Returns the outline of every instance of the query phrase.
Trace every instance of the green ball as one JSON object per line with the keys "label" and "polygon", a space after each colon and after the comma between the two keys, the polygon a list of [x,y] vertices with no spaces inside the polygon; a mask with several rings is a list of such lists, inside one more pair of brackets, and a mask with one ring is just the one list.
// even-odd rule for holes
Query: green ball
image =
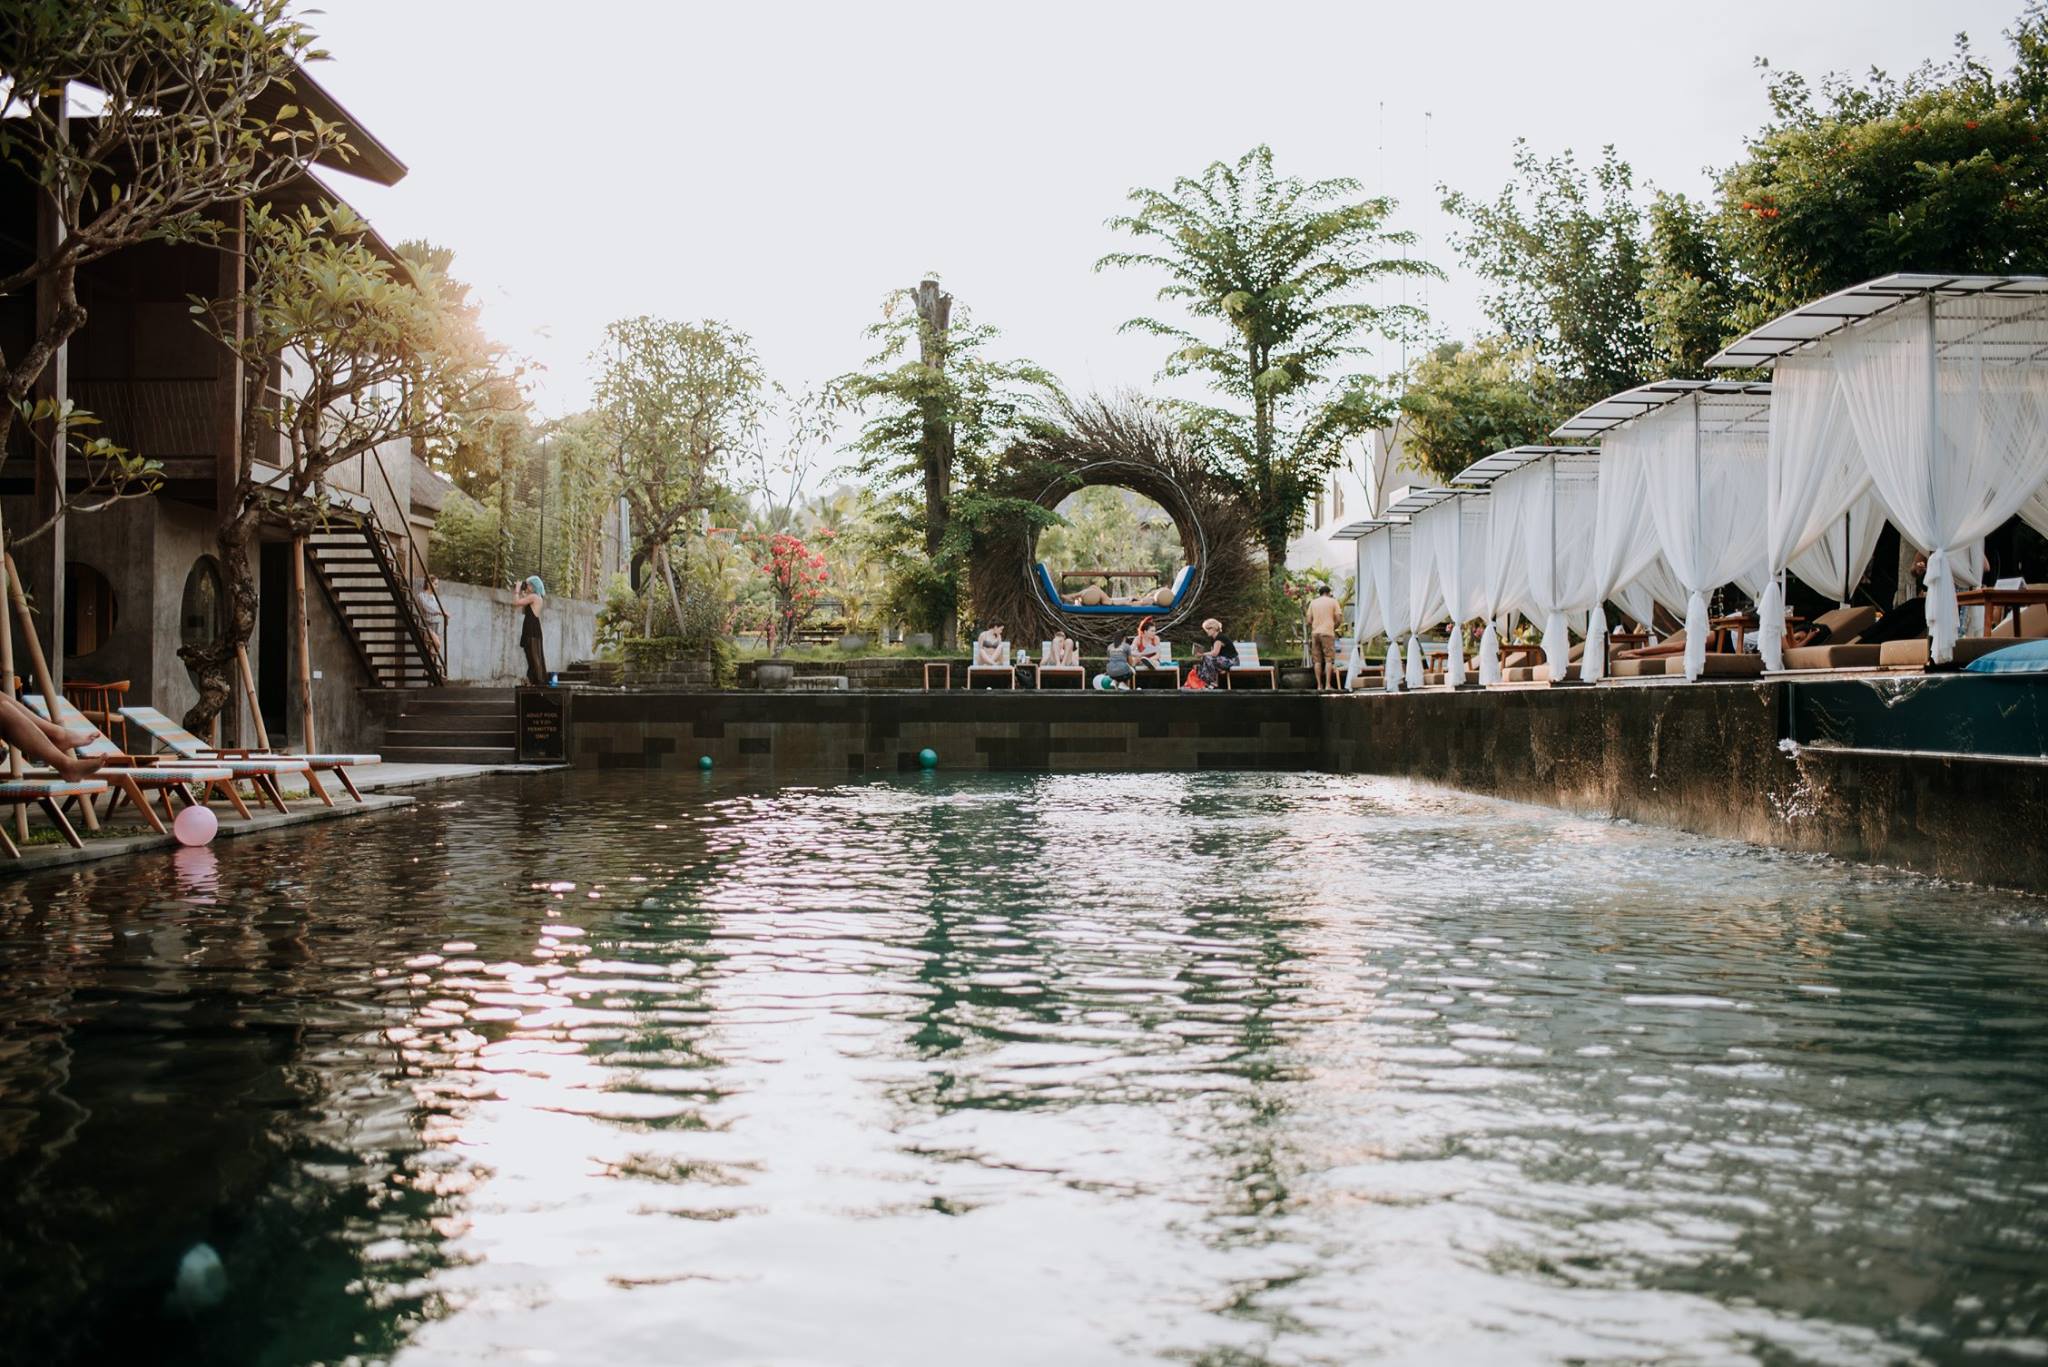
{"label": "green ball", "polygon": [[936,751],[930,748],[924,748],[919,753],[918,758],[920,766],[925,769],[932,769],[937,765],[939,757]]}
{"label": "green ball", "polygon": [[712,757],[709,754],[700,756],[698,763],[700,770],[708,771],[712,769],[714,764]]}

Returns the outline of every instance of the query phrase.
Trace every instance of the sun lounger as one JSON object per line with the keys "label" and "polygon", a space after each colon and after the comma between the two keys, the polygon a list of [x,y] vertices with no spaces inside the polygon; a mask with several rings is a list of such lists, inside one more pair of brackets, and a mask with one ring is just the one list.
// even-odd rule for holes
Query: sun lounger
{"label": "sun lounger", "polygon": [[1826,669],[1869,668],[1879,664],[1881,647],[1878,643],[1861,644],[1859,638],[1877,623],[1878,615],[1874,607],[1861,606],[1834,609],[1814,619],[1814,626],[1828,628],[1827,639],[1817,644],[1785,647],[1784,661],[1787,671]]}
{"label": "sun lounger", "polygon": [[235,779],[250,782],[279,813],[289,812],[276,780],[280,774],[305,774],[313,791],[328,805],[333,805],[314,773],[315,761],[334,770],[352,795],[360,801],[360,796],[342,769],[349,763],[361,762],[365,756],[288,756],[245,749],[214,749],[152,707],[122,707],[121,712],[133,724],[141,727],[150,738],[182,759],[200,761],[229,769]]}
{"label": "sun lounger", "polygon": [[[167,830],[151,806],[145,792],[156,792],[165,817],[173,817],[170,798],[175,795],[194,805],[193,789],[221,794],[245,820],[251,815],[233,786],[233,771],[223,766],[166,757],[127,755],[65,698],[57,699],[55,721],[68,728],[93,730],[94,740],[75,751],[82,757],[108,760],[92,777],[108,784],[108,803],[101,819],[111,818],[120,800],[127,799],[159,835]],[[40,716],[50,720],[50,713],[41,694],[24,694],[21,701]],[[65,796],[62,807],[90,799],[74,794]]]}
{"label": "sun lounger", "polygon": [[[50,777],[0,778],[0,807],[18,807],[32,802],[41,807],[72,848],[83,849],[84,843],[63,813],[60,803],[72,797],[88,800],[107,791],[107,783],[96,778],[74,781]],[[19,858],[21,851],[4,827],[0,825],[0,844],[12,857]]]}
{"label": "sun lounger", "polygon": [[1239,664],[1226,671],[1224,679],[1225,688],[1262,688],[1270,690],[1277,688],[1277,669],[1273,666],[1260,664],[1256,643],[1242,642],[1238,644]]}

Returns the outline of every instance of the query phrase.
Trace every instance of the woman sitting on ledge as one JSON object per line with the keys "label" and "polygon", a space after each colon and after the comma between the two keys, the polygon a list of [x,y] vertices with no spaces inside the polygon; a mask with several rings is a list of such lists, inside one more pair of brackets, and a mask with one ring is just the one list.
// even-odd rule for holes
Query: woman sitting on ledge
{"label": "woman sitting on ledge", "polygon": [[993,624],[977,636],[973,646],[972,667],[983,668],[1002,668],[1006,663],[1003,639],[1004,627],[1000,624]]}
{"label": "woman sitting on ledge", "polygon": [[1213,689],[1222,687],[1226,672],[1237,666],[1239,657],[1235,643],[1224,631],[1223,625],[1218,619],[1210,618],[1201,623],[1203,632],[1209,637],[1206,647],[1195,657],[1192,666],[1192,677],[1184,687]]}
{"label": "woman sitting on ledge", "polygon": [[1080,655],[1077,643],[1067,636],[1063,630],[1055,631],[1050,643],[1051,648],[1043,664],[1057,668],[1071,668],[1080,666]]}
{"label": "woman sitting on ledge", "polygon": [[1148,668],[1156,667],[1154,662],[1160,645],[1160,639],[1157,631],[1152,625],[1153,618],[1148,615],[1140,619],[1131,640],[1130,649],[1132,657]]}

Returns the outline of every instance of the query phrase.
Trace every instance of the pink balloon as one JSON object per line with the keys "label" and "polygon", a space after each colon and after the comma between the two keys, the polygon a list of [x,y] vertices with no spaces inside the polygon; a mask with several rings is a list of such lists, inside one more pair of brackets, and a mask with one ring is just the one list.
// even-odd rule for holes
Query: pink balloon
{"label": "pink balloon", "polygon": [[196,805],[187,807],[178,814],[173,824],[173,835],[183,846],[201,846],[209,844],[213,840],[218,828],[217,818],[210,808]]}

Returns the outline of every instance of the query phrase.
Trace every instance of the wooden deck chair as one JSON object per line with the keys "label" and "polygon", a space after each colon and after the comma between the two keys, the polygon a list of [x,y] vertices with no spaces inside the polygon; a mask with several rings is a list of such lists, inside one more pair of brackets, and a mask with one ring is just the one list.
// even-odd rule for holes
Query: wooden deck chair
{"label": "wooden deck chair", "polygon": [[[206,746],[153,708],[124,708],[120,711],[132,721],[143,725],[139,713],[148,712],[159,724],[187,739],[175,745],[152,728],[151,737],[170,747],[183,758],[224,761],[237,756],[253,759],[272,758],[302,762],[311,792],[329,807],[334,805],[318,775],[329,772],[338,779],[350,797],[360,803],[364,798],[347,772],[351,767],[376,765],[382,762],[380,754],[364,752],[335,752],[301,753],[264,748],[216,749]],[[197,751],[190,750],[191,745],[199,746]]]}
{"label": "wooden deck chair", "polygon": [[[225,798],[245,821],[251,815],[235,789],[233,772],[226,767],[166,757],[127,755],[66,699],[58,698],[55,721],[68,728],[93,730],[95,739],[75,752],[82,757],[98,757],[109,761],[93,776],[109,784],[107,806],[101,818],[110,819],[122,798],[128,800],[158,834],[167,833],[144,793],[155,791],[165,818],[175,818],[170,798],[177,796],[191,806],[201,800],[193,796],[194,788],[206,794],[218,793]],[[23,694],[20,701],[40,716],[51,719],[45,700],[38,694]],[[64,806],[87,800],[74,796],[65,798]]]}
{"label": "wooden deck chair", "polygon": [[[83,849],[85,844],[63,813],[60,803],[65,799],[75,797],[90,799],[108,790],[107,783],[96,778],[76,781],[50,776],[46,777],[0,778],[0,806],[18,807],[31,803],[39,805],[72,848]],[[14,858],[20,858],[20,849],[9,833],[0,828],[0,845]]]}
{"label": "wooden deck chair", "polygon": [[279,755],[243,749],[214,749],[151,706],[122,707],[122,715],[177,757],[230,769],[235,779],[250,782],[263,797],[282,814],[289,811],[276,780],[279,774],[306,774],[313,789],[328,806],[333,804],[314,778],[308,757]]}

